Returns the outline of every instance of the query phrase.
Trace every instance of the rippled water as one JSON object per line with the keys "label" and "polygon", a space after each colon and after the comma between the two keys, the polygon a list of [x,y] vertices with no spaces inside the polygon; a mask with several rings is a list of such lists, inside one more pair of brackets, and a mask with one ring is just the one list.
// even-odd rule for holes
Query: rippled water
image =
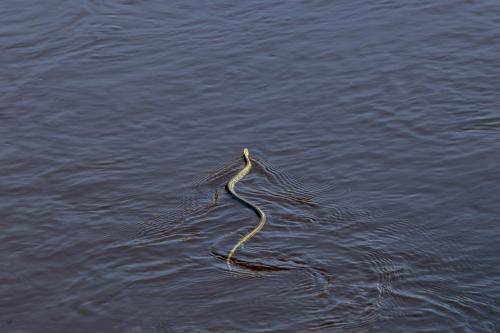
{"label": "rippled water", "polygon": [[[0,203],[0,332],[500,332],[500,157],[500,7],[496,1],[262,1],[230,2],[52,0],[44,1],[4,1],[0,3]],[[237,184],[237,191],[263,209],[269,219],[263,230],[238,251],[231,271],[224,262],[231,247],[259,221],[255,213],[226,193],[225,185],[243,166],[241,151],[248,146],[254,163],[251,173]]]}

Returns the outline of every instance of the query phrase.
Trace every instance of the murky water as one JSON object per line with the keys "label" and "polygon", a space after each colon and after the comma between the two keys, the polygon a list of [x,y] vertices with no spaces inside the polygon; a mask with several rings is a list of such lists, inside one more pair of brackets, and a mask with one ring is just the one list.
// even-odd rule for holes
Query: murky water
{"label": "murky water", "polygon": [[[51,0],[47,1],[2,1],[0,14],[0,330],[6,332],[500,332],[500,42],[500,5],[495,1],[257,1],[233,2]],[[248,146],[253,160],[252,172],[236,185],[240,194],[260,206],[269,218],[263,230],[237,251],[231,271],[224,261],[233,245],[259,222],[256,213],[226,193],[225,185],[243,166],[241,151]]]}

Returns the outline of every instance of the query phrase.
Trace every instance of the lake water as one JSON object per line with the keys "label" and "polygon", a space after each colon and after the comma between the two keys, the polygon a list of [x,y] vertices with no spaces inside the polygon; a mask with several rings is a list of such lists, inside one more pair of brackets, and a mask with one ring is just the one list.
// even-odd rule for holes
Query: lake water
{"label": "lake water", "polygon": [[[442,1],[177,1],[26,0],[0,2],[0,332],[500,332],[500,6],[497,1],[446,0]],[[254,166],[236,186],[238,193],[261,208],[269,219],[261,231],[236,252],[231,268],[225,262],[230,249],[259,222],[256,213],[227,193],[225,184],[243,168],[242,148],[248,148]]]}

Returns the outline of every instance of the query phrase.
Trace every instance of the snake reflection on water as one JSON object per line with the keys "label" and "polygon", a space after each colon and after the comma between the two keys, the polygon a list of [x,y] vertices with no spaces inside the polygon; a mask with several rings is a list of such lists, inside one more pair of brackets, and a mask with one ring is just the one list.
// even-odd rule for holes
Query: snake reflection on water
{"label": "snake reflection on water", "polygon": [[231,249],[227,258],[227,264],[230,269],[231,267],[232,257],[233,257],[237,249],[249,240],[262,229],[266,222],[266,216],[262,210],[258,207],[252,203],[242,197],[236,193],[235,188],[236,183],[246,176],[250,171],[252,167],[252,164],[250,160],[249,152],[246,147],[243,151],[243,155],[245,162],[245,167],[228,182],[227,187],[228,191],[236,198],[251,208],[256,212],[260,219],[258,225],[252,230],[240,239],[238,243]]}

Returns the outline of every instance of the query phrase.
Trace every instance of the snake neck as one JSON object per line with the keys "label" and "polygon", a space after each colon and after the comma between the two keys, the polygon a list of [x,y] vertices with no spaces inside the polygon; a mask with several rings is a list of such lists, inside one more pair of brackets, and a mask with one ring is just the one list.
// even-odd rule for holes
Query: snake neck
{"label": "snake neck", "polygon": [[243,156],[245,161],[245,167],[235,176],[228,182],[227,187],[228,189],[233,195],[238,196],[235,192],[234,188],[237,182],[238,182],[247,175],[250,171],[252,167],[252,164],[249,155],[248,149],[244,148]]}

